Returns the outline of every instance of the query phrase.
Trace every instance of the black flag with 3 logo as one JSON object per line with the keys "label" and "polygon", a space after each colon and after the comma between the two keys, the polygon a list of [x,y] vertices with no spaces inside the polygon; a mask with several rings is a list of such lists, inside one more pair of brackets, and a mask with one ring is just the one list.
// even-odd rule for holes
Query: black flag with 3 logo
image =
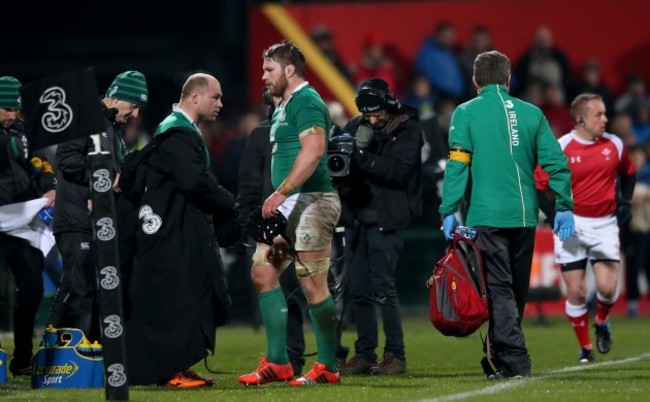
{"label": "black flag with 3 logo", "polygon": [[94,68],[90,68],[61,74],[49,77],[24,85],[21,90],[22,103],[26,134],[28,139],[30,148],[34,150],[78,138],[100,133],[105,130],[96,81]]}

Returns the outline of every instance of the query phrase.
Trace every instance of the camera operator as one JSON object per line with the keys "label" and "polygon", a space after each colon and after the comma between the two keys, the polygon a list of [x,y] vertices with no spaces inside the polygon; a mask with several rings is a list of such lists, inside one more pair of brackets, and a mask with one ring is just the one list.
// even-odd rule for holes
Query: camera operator
{"label": "camera operator", "polygon": [[[420,156],[423,138],[415,111],[399,102],[389,91],[388,85],[384,80],[373,78],[363,83],[358,91],[355,103],[362,114],[349,121],[344,130],[354,136],[349,173],[346,177],[336,172],[331,172],[340,195],[343,207],[341,220],[346,227],[346,261],[348,265],[350,305],[356,324],[358,338],[355,343],[355,354],[342,369],[342,374],[395,374],[407,372],[399,301],[395,285],[394,273],[403,244],[401,233],[421,212],[421,167]],[[377,366],[378,325],[375,313],[375,305],[379,306],[383,319],[383,328],[386,340],[382,361]],[[332,136],[329,150],[337,151],[342,148],[337,142],[337,136]]]}

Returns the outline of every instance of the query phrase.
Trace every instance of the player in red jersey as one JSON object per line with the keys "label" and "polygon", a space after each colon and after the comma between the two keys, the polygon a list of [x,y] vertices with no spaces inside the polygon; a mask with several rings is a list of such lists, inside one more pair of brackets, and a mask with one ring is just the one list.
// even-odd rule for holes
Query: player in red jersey
{"label": "player in red jersey", "polygon": [[[607,121],[605,106],[601,96],[593,94],[580,94],[571,103],[571,114],[576,124],[574,130],[558,139],[560,146],[568,157],[574,201],[575,235],[564,241],[554,235],[555,260],[560,266],[567,290],[566,314],[574,330],[581,347],[579,361],[583,363],[594,361],[593,347],[590,340],[586,299],[587,288],[585,279],[587,263],[591,262],[597,291],[597,310],[594,325],[599,353],[609,353],[612,343],[609,313],[618,296],[617,287],[620,274],[620,252],[618,223],[626,223],[631,218],[630,203],[636,181],[634,165],[620,138],[604,131]],[[548,186],[547,174],[539,168],[535,172],[538,190],[545,190]],[[620,199],[617,203],[617,177],[620,185]]]}

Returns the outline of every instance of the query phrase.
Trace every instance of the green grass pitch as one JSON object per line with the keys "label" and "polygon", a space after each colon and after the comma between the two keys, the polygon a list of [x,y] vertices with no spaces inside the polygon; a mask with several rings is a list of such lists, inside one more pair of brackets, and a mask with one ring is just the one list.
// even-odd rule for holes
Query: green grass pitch
{"label": "green grass pitch", "polygon": [[[590,364],[579,364],[577,342],[565,317],[552,317],[548,325],[540,325],[533,319],[526,319],[523,324],[527,343],[533,363],[533,377],[525,380],[487,381],[480,368],[479,361],[482,356],[480,336],[476,335],[465,338],[448,338],[437,333],[425,315],[405,317],[404,327],[408,366],[408,374],[382,377],[370,376],[353,376],[343,377],[339,386],[319,386],[295,389],[284,383],[274,383],[259,387],[245,387],[237,383],[237,375],[254,370],[261,354],[265,352],[265,335],[247,326],[226,326],[217,331],[217,353],[207,359],[208,367],[219,373],[209,374],[203,361],[193,367],[198,373],[217,379],[215,387],[189,390],[179,390],[156,387],[130,387],[130,401],[265,401],[337,401],[527,401],[590,401],[646,401],[650,394],[650,317],[631,319],[623,317],[612,317],[614,346],[608,355],[596,354],[597,362]],[[28,378],[10,378],[7,384],[0,385],[0,401],[101,401],[105,398],[104,389],[58,390],[32,390]],[[315,351],[315,342],[311,328],[306,328],[307,353]],[[343,336],[343,344],[353,347],[355,336],[353,329],[347,329]],[[2,343],[9,356],[13,347],[10,340],[4,339]],[[315,357],[308,357],[308,365],[314,361]]]}

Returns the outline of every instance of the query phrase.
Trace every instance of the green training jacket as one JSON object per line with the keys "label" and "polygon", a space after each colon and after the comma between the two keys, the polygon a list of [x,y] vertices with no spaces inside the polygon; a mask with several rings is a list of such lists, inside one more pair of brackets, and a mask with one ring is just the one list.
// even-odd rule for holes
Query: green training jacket
{"label": "green training jacket", "polygon": [[570,177],[570,171],[567,166],[567,159],[540,108],[509,95],[505,86],[493,84],[483,88],[477,97],[458,106],[452,117],[449,134],[449,148],[459,147],[471,153],[471,161],[467,163],[450,158],[445,168],[442,202],[438,211],[444,215],[455,213],[464,199],[464,224],[468,226],[488,226],[501,228],[534,227],[538,224],[538,204],[533,170],[539,165],[550,175],[549,186],[557,194],[556,211],[573,210]]}

